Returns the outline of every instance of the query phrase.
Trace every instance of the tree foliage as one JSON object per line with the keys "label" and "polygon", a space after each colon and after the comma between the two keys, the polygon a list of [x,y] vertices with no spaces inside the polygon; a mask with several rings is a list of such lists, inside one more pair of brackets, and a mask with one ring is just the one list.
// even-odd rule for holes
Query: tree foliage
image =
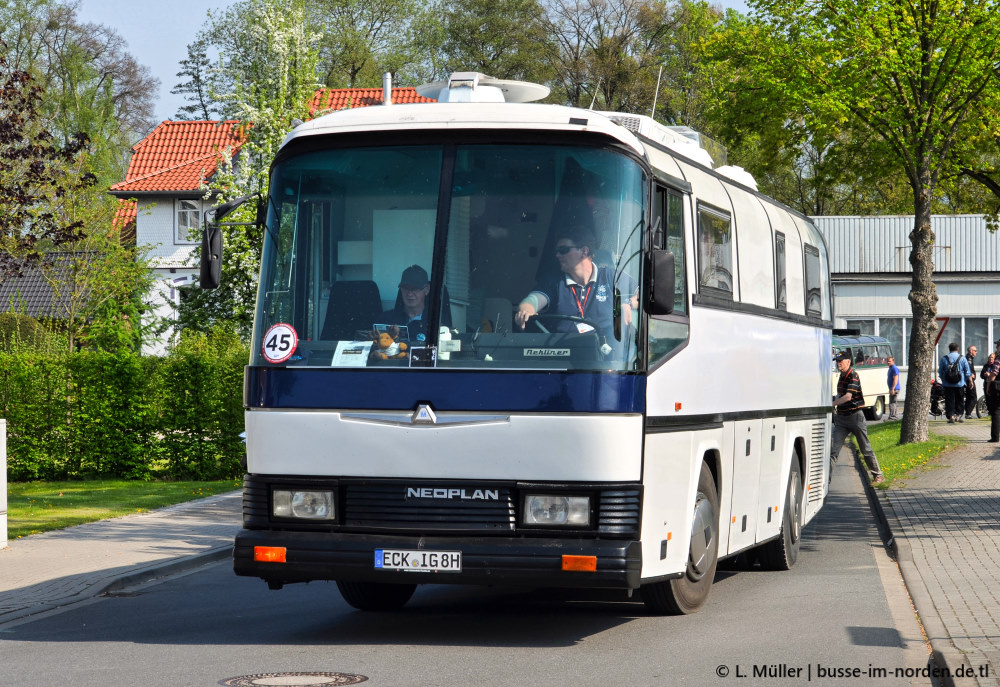
{"label": "tree foliage", "polygon": [[[43,251],[78,239],[83,235],[84,223],[66,216],[60,209],[62,204],[76,192],[93,189],[95,179],[92,175],[76,173],[75,161],[88,142],[86,135],[78,134],[65,143],[55,137],[40,111],[43,91],[28,72],[9,68],[4,52],[0,53],[0,169],[0,278],[18,272],[27,260],[39,260]],[[0,41],[0,52],[6,48]]]}

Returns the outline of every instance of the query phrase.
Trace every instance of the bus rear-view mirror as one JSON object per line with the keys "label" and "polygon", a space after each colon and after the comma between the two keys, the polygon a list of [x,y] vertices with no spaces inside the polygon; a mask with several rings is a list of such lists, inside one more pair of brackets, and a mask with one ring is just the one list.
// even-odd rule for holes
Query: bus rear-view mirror
{"label": "bus rear-view mirror", "polygon": [[651,315],[663,315],[670,314],[674,308],[675,284],[675,266],[674,255],[671,251],[663,249],[656,249],[650,253],[650,284],[648,310]]}

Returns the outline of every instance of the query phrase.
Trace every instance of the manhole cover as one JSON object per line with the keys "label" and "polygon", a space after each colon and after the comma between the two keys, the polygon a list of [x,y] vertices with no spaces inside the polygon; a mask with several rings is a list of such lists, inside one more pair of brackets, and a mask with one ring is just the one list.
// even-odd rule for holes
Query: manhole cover
{"label": "manhole cover", "polygon": [[316,687],[332,685],[352,685],[367,681],[367,676],[332,672],[289,672],[284,673],[269,673],[234,677],[220,680],[218,684],[228,687]]}

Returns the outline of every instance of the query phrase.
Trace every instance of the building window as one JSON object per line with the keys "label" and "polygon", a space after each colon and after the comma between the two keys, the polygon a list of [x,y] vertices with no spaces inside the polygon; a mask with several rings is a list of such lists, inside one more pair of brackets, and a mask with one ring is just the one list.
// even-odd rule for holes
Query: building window
{"label": "building window", "polygon": [[848,329],[854,329],[858,330],[860,336],[875,336],[875,319],[846,319],[845,324]]}
{"label": "building window", "polygon": [[903,331],[903,318],[880,318],[879,323],[879,335],[888,340],[890,344],[897,366],[906,366],[906,351],[904,346]]}
{"label": "building window", "polygon": [[181,244],[197,243],[202,227],[202,205],[200,200],[176,200],[176,225],[175,242]]}
{"label": "building window", "polygon": [[700,290],[729,299],[733,299],[733,258],[731,224],[729,214],[699,206],[698,215],[698,266]]}

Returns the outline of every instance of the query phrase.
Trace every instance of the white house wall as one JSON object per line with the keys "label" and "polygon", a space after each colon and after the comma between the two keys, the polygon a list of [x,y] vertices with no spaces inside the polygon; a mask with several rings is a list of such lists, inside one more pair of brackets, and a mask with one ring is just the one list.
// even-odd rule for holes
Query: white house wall
{"label": "white house wall", "polygon": [[136,224],[137,245],[150,247],[148,257],[156,267],[190,267],[191,254],[196,244],[175,244],[175,227],[176,219],[175,202],[173,198],[149,201],[140,202],[137,213]]}
{"label": "white house wall", "polygon": [[[197,277],[197,270],[193,267],[192,254],[195,244],[177,244],[174,239],[176,218],[175,201],[172,197],[139,203],[136,221],[136,238],[138,246],[148,248],[147,256],[153,269],[155,280],[147,301],[150,311],[146,317],[151,320],[155,318],[173,320],[176,316],[175,307],[179,301],[179,286],[191,283]],[[166,354],[168,343],[173,333],[172,327],[160,337],[143,345],[142,353],[148,355],[161,355]]]}

